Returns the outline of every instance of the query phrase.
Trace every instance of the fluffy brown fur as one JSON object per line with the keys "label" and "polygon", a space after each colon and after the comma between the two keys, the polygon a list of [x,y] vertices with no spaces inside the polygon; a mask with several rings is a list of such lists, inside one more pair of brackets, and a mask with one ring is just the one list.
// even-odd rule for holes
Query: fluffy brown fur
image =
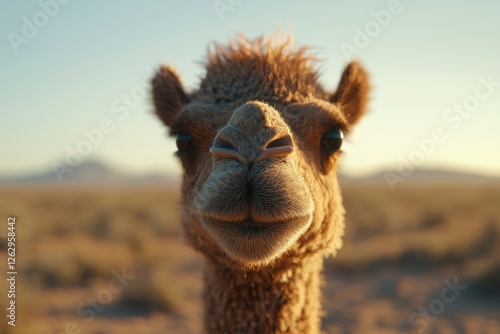
{"label": "fluffy brown fur", "polygon": [[241,38],[225,47],[217,45],[209,52],[205,74],[198,89],[190,93],[184,91],[177,74],[169,67],[162,67],[153,80],[153,94],[157,115],[169,129],[171,135],[181,135],[190,140],[181,143],[178,155],[184,169],[182,192],[182,221],[187,241],[207,258],[205,278],[205,326],[208,333],[318,333],[320,326],[320,274],[323,256],[335,253],[341,246],[344,227],[344,213],[336,172],[340,151],[328,152],[320,143],[324,133],[338,129],[347,134],[365,111],[369,87],[368,76],[359,63],[353,62],[347,66],[334,93],[329,92],[319,85],[314,60],[304,48],[294,52],[289,41],[274,43],[271,39],[251,41]]}

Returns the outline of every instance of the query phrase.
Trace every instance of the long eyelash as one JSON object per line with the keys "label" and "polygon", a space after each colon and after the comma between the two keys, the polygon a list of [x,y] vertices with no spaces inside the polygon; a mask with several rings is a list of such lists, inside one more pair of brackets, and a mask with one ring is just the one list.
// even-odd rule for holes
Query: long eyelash
{"label": "long eyelash", "polygon": [[177,134],[185,132],[185,131],[182,130],[186,128],[186,125],[184,121],[182,120],[176,120],[170,127],[169,131],[169,135],[174,138]]}

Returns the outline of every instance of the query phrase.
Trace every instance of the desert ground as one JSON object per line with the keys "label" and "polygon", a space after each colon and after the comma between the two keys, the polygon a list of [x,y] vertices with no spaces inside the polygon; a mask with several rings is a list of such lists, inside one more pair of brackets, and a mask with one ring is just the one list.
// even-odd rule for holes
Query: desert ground
{"label": "desert ground", "polygon": [[[186,334],[202,332],[202,311],[201,299],[203,258],[183,243],[178,210],[179,190],[160,187],[117,187],[106,189],[95,187],[0,187],[0,259],[2,271],[6,272],[7,255],[6,238],[8,216],[16,216],[17,240],[16,327],[8,326],[5,314],[0,324],[0,333],[91,333],[95,334],[114,333],[165,333]],[[431,333],[500,334],[500,183],[401,184],[393,193],[384,183],[347,183],[342,186],[347,214],[347,225],[344,247],[335,258],[326,259],[325,266],[323,332],[344,334]],[[2,278],[0,302],[4,315],[7,305],[7,286]],[[255,319],[243,319],[250,326],[256,323]]]}

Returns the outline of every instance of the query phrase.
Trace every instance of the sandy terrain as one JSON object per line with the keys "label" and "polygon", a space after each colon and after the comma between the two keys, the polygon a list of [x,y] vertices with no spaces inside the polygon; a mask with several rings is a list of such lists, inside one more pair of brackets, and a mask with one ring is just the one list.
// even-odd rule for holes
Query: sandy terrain
{"label": "sandy terrain", "polygon": [[[0,189],[0,212],[4,222],[11,215],[16,215],[17,239],[17,327],[6,326],[5,315],[0,327],[2,333],[108,333],[200,333],[202,313],[201,296],[203,259],[183,244],[177,208],[178,194],[176,190],[153,188],[84,189],[38,188]],[[403,185],[393,194],[384,184],[345,184],[343,192],[348,213],[345,246],[336,259],[327,259],[325,269],[323,330],[327,333],[464,333],[470,334],[500,333],[500,184]],[[6,222],[0,228],[0,262],[6,264]],[[5,290],[0,292],[0,304],[5,311],[7,301]]]}

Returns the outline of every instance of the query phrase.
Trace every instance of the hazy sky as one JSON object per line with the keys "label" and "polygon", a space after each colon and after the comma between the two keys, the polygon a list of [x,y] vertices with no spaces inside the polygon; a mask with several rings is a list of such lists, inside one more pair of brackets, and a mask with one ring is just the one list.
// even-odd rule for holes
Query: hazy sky
{"label": "hazy sky", "polygon": [[[154,171],[177,172],[178,167],[173,155],[176,144],[165,136],[166,131],[154,117],[149,96],[142,94],[152,69],[162,62],[177,66],[187,87],[195,87],[203,70],[200,64],[210,41],[223,42],[241,32],[252,38],[293,25],[295,45],[313,45],[322,59],[322,82],[333,90],[348,59],[359,58],[372,75],[373,89],[370,112],[359,125],[344,148],[346,152],[342,165],[342,172],[353,175],[371,173],[381,169],[398,167],[401,159],[426,167],[441,167],[500,176],[500,1],[459,1],[401,0],[397,6],[393,1],[257,1],[243,0],[165,1],[68,1],[64,4],[51,0],[37,1],[2,1],[0,5],[0,92],[1,96],[0,175],[14,174],[49,168],[55,162],[65,164],[68,150],[89,150],[88,159],[99,159],[125,170],[138,173]],[[97,146],[85,147],[83,133],[99,127],[103,120],[108,131]],[[426,146],[420,149],[415,141],[426,141]],[[454,105],[464,105],[463,110],[453,109]]]}

